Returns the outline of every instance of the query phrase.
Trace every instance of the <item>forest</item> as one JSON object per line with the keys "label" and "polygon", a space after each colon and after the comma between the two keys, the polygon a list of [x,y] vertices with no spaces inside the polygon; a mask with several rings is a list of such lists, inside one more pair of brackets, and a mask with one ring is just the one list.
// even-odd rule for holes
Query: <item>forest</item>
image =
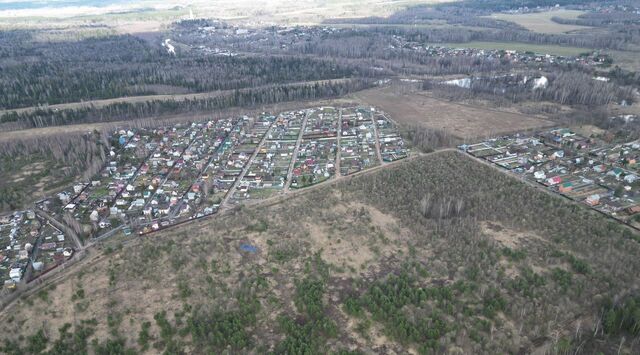
{"label": "forest", "polygon": [[144,118],[158,120],[170,115],[201,113],[234,107],[253,108],[258,106],[282,102],[304,101],[340,97],[352,92],[372,87],[372,80],[360,79],[340,80],[317,83],[307,83],[288,85],[272,85],[261,88],[252,88],[240,90],[234,90],[210,98],[177,100],[156,100],[136,103],[118,102],[110,104],[100,108],[90,107],[75,109],[53,109],[45,108],[19,113],[12,111],[0,116],[0,123],[13,123],[6,128],[19,129],[86,123],[121,121],[131,121]]}
{"label": "forest", "polygon": [[153,90],[158,87],[176,88],[188,92],[202,92],[222,90],[233,90],[266,85],[352,77],[358,75],[358,67],[327,60],[318,60],[310,58],[269,56],[240,56],[226,57],[195,54],[191,51],[181,51],[175,56],[169,54],[158,44],[129,35],[91,38],[79,41],[50,42],[44,43],[30,40],[31,33],[26,31],[1,35],[0,44],[4,52],[2,58],[8,58],[0,62],[0,91],[4,92],[0,100],[0,107],[4,109],[130,96],[163,93]]}

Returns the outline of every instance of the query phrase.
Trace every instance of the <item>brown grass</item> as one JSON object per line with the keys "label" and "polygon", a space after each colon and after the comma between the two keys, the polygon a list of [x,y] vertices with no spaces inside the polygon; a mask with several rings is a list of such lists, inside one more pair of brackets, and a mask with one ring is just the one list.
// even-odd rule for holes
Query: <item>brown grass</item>
{"label": "brown grass", "polygon": [[553,126],[554,123],[539,117],[474,105],[447,101],[430,96],[428,92],[410,93],[401,94],[395,93],[391,87],[367,90],[354,94],[356,98],[375,106],[390,114],[393,119],[401,124],[412,126],[420,126],[431,129],[442,130],[460,139],[472,139],[489,136],[544,127]]}
{"label": "brown grass", "polygon": [[560,24],[552,21],[552,17],[557,17],[567,19],[576,19],[581,15],[587,12],[582,11],[561,9],[563,10],[557,10],[533,13],[521,14],[506,14],[500,13],[491,15],[491,18],[513,22],[526,28],[531,31],[535,32],[556,34],[565,33],[588,29],[592,27],[564,24]]}

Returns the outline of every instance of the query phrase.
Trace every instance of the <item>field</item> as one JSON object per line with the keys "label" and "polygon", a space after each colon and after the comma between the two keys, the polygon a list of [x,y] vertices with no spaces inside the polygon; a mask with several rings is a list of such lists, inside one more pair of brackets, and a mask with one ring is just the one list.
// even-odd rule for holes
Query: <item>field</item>
{"label": "field", "polygon": [[394,93],[392,87],[368,90],[354,94],[358,99],[373,105],[375,104],[405,127],[417,126],[434,130],[444,131],[453,136],[460,139],[469,139],[477,137],[485,137],[510,132],[525,130],[553,125],[553,123],[538,117],[459,103],[442,100],[432,97],[427,93],[420,93],[400,94]]}
{"label": "field", "polygon": [[469,41],[471,42],[442,44],[440,45],[456,48],[473,48],[491,50],[489,49],[504,50],[512,50],[524,52],[532,52],[538,54],[546,54],[562,56],[576,56],[586,52],[590,52],[590,49],[586,48],[552,45],[541,45],[513,42],[496,42],[474,41]]}
{"label": "field", "polygon": [[[369,353],[408,353],[432,351],[455,353],[548,352],[585,346],[608,353],[621,347],[621,352],[637,352],[636,342],[620,342],[617,337],[603,338],[598,316],[610,297],[626,298],[626,292],[639,286],[637,274],[639,245],[626,231],[587,210],[528,187],[506,175],[454,152],[442,152],[409,160],[395,166],[297,194],[278,203],[258,204],[175,229],[132,240],[111,242],[67,270],[54,286],[45,285],[28,297],[10,306],[0,315],[4,352],[12,354],[27,344],[33,349],[135,349],[137,353],[246,352],[333,352],[356,349]],[[25,340],[18,340],[15,328],[20,328]]]}
{"label": "field", "polygon": [[556,17],[566,19],[576,19],[581,15],[585,13],[584,11],[560,9],[562,10],[558,10],[521,14],[508,14],[500,13],[491,15],[491,18],[513,22],[526,28],[531,31],[535,32],[557,34],[578,31],[587,29],[591,29],[591,27],[574,25],[560,24],[553,21],[551,17]]}
{"label": "field", "polygon": [[614,61],[614,64],[626,70],[635,71],[640,70],[640,52],[636,51],[619,51],[609,50],[611,51],[604,51],[611,56]]}
{"label": "field", "polygon": [[[111,29],[121,33],[131,33],[157,31],[174,21],[192,16],[199,18],[216,18],[234,22],[241,22],[247,25],[281,24],[285,25],[302,24],[317,24],[328,18],[349,17],[386,16],[401,8],[425,1],[407,0],[328,1],[312,0],[297,1],[289,0],[272,0],[256,3],[255,1],[245,0],[232,1],[228,0],[212,2],[202,0],[189,2],[189,6],[174,6],[165,2],[150,0],[140,0],[122,4],[112,4],[108,6],[74,6],[73,2],[69,6],[43,7],[0,11],[0,28],[30,28],[47,27],[66,28],[71,27],[80,29],[85,33],[83,25],[105,24]],[[428,0],[429,3],[443,2],[443,0]]]}

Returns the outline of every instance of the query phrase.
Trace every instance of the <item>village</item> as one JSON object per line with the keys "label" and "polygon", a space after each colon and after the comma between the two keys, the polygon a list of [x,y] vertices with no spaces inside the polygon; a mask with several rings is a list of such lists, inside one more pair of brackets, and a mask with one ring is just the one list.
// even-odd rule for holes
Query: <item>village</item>
{"label": "village", "polygon": [[532,134],[519,134],[491,139],[479,143],[460,145],[460,149],[475,157],[486,161],[548,190],[585,205],[635,228],[640,228],[640,141],[620,142],[602,137],[582,135],[568,128],[559,128]]}
{"label": "village", "polygon": [[264,113],[254,117],[244,116],[181,124],[159,128],[120,129],[111,133],[107,160],[100,172],[87,181],[79,181],[53,196],[37,201],[33,210],[15,212],[0,218],[0,270],[7,289],[11,289],[22,280],[35,278],[67,260],[83,245],[116,235],[127,236],[146,234],[176,224],[214,214],[223,209],[246,203],[258,201],[294,190],[301,189],[407,157],[409,152],[394,123],[383,112],[371,107],[319,107],[276,114]]}
{"label": "village", "polygon": [[72,240],[66,238],[65,234],[45,219],[39,216],[31,209],[26,211],[17,211],[11,214],[0,217],[0,272],[5,290],[12,290],[24,278],[31,279],[45,273],[61,264],[73,255],[75,245]]}
{"label": "village", "polygon": [[[268,29],[236,27],[230,24],[215,21],[210,25],[193,28],[193,32],[180,28],[174,33],[186,42],[184,37],[197,35],[195,43],[200,43],[206,38],[215,39],[214,43],[223,43],[223,46],[208,47],[207,45],[199,44],[191,45],[194,50],[217,56],[235,56],[238,50],[231,40],[233,38],[252,42],[254,46],[267,50],[285,53],[297,44],[313,41],[327,36],[349,31],[351,25],[337,23],[332,26],[293,26],[289,27],[275,26]],[[497,60],[527,64],[566,64],[593,67],[610,65],[612,59],[607,55],[599,52],[585,49],[585,54],[567,56],[519,50],[490,49],[466,47],[464,43],[456,44],[436,44],[423,41],[417,41],[407,36],[398,34],[393,36],[391,42],[386,50],[391,53],[399,51],[411,51],[428,57],[439,58],[448,58],[469,56],[484,60]],[[188,26],[185,22],[180,26]]]}

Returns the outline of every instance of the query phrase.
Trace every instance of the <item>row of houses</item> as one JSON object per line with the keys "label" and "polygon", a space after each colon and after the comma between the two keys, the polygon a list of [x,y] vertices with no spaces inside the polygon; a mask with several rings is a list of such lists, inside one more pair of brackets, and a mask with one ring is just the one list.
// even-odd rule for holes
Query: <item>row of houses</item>
{"label": "row of houses", "polygon": [[335,165],[336,161],[338,141],[337,140],[339,117],[339,110],[333,107],[321,107],[309,111],[305,128],[301,140],[297,156],[295,158],[291,184],[291,188],[302,188],[323,182],[335,176],[336,169]]}
{"label": "row of houses", "polygon": [[342,111],[341,121],[340,158],[340,173],[344,176],[381,164],[378,157],[377,146],[376,124],[373,117],[374,108],[369,109],[361,108],[347,108]]}
{"label": "row of houses", "polygon": [[240,184],[238,189],[233,197],[233,202],[264,199],[283,190],[286,184],[290,167],[294,157],[295,149],[299,138],[302,133],[302,128],[304,120],[308,111],[300,110],[301,111],[286,112],[274,117],[263,143],[259,148]]}
{"label": "row of houses", "polygon": [[640,225],[640,141],[609,143],[594,137],[586,137],[566,128],[560,128],[529,135],[520,135],[501,137],[474,144],[459,147],[473,156],[487,160],[528,180],[542,185],[555,192],[596,209],[622,221],[635,225]]}
{"label": "row of houses", "polygon": [[109,140],[110,144],[103,168],[90,179],[79,181],[56,195],[38,202],[37,207],[73,229],[81,236],[100,237],[122,231],[125,235],[153,231],[182,221],[215,213],[226,199],[232,203],[266,198],[281,191],[286,187],[301,188],[322,182],[335,176],[338,145],[338,132],[343,135],[342,158],[345,175],[380,163],[377,154],[378,137],[376,129],[380,127],[386,157],[402,142],[395,128],[387,122],[374,120],[375,109],[319,107],[274,115],[266,113],[252,117],[247,116],[213,119],[201,122],[181,123],[166,127],[113,130]]}
{"label": "row of houses", "polygon": [[401,137],[395,124],[390,120],[382,112],[376,112],[374,117],[377,127],[377,131],[380,147],[380,151],[383,162],[391,162],[406,158],[408,155],[408,150],[403,139]]}
{"label": "row of houses", "polygon": [[6,289],[12,289],[26,276],[34,277],[62,263],[73,254],[73,244],[65,240],[65,234],[41,218],[32,210],[26,211],[17,211],[0,217],[0,276]]}

